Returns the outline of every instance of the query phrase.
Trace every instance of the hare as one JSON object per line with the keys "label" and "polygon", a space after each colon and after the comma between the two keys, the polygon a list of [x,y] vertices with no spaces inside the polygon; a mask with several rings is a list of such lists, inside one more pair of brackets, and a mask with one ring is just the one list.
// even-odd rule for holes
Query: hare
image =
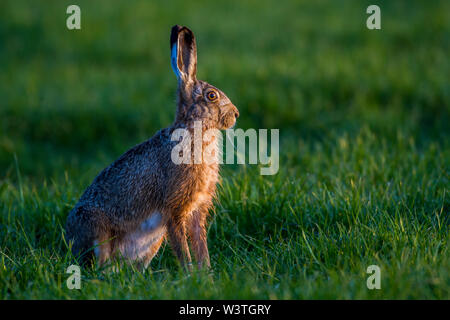
{"label": "hare", "polygon": [[[221,90],[196,78],[197,62],[196,42],[192,31],[186,27],[175,25],[171,31],[170,42],[172,67],[178,81],[177,92],[177,108],[175,120],[170,127],[160,130],[150,139],[130,149],[97,176],[68,215],[66,226],[66,237],[72,245],[72,252],[84,263],[92,261],[94,254],[100,265],[111,259],[120,256],[145,268],[156,254],[165,238],[167,237],[175,255],[184,269],[191,269],[191,259],[188,238],[198,267],[211,267],[207,244],[207,217],[214,197],[219,176],[219,162],[186,163],[176,164],[171,159],[172,148],[180,141],[172,141],[171,135],[176,129],[194,130],[194,122],[200,123],[203,132],[210,129],[222,130],[233,127],[239,114],[238,110]],[[217,140],[211,139],[203,144],[217,144]]]}

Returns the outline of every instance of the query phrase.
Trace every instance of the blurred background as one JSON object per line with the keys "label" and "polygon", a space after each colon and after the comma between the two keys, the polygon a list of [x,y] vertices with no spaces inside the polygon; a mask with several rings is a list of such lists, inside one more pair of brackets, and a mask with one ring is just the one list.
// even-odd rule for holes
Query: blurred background
{"label": "blurred background", "polygon": [[100,162],[100,167],[133,145],[153,135],[155,131],[170,124],[174,117],[174,95],[176,83],[169,61],[169,38],[171,26],[175,24],[187,25],[196,33],[198,44],[198,76],[224,90],[241,111],[238,128],[281,128],[281,139],[324,139],[338,131],[353,135],[365,126],[381,137],[395,137],[399,131],[422,142],[432,140],[442,142],[449,136],[449,3],[445,1],[379,1],[382,10],[382,29],[373,31],[366,28],[366,9],[371,1],[277,1],[220,2],[199,1],[192,5],[182,1],[117,1],[107,4],[100,1],[77,1],[82,13],[82,29],[70,31],[66,27],[66,9],[70,1],[15,1],[1,1],[0,8],[0,125],[0,177],[5,177],[14,167],[14,153],[24,174],[41,178],[68,170],[82,174]]}
{"label": "blurred background", "polygon": [[[59,288],[66,250],[60,239],[66,216],[95,175],[129,148],[151,137],[156,131],[171,124],[174,118],[176,81],[170,66],[169,36],[173,24],[187,25],[196,33],[198,51],[198,77],[222,89],[241,111],[236,128],[280,128],[280,172],[274,176],[260,177],[256,166],[224,166],[216,217],[210,231],[210,252],[219,274],[215,286],[203,287],[196,293],[197,284],[170,290],[156,287],[144,297],[300,298],[438,297],[448,297],[448,211],[450,111],[450,1],[376,1],[381,9],[381,30],[366,29],[366,8],[375,1],[268,1],[183,1],[1,0],[0,5],[0,227],[0,286],[3,297],[69,297]],[[367,292],[365,280],[355,280],[355,275],[365,277],[364,268],[375,261],[386,268],[390,283],[382,293]],[[139,297],[138,291],[113,291],[120,284],[83,290],[84,297]],[[81,30],[66,29],[66,7],[76,3],[81,9]],[[167,249],[151,265],[156,270],[175,265]],[[170,274],[162,273],[160,281],[169,281]],[[141,290],[151,290],[144,281]],[[34,277],[37,269],[42,276]]]}

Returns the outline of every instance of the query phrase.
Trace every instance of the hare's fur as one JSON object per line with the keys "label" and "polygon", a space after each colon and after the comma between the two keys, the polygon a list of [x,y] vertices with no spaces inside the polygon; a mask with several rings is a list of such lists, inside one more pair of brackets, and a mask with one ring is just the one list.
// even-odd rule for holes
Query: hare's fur
{"label": "hare's fur", "polygon": [[[173,26],[171,37],[172,65],[178,80],[177,111],[175,122],[169,127],[161,130],[148,140],[132,148],[99,174],[87,189],[68,216],[66,227],[66,236],[72,245],[74,255],[81,256],[83,261],[90,260],[93,253],[101,264],[113,257],[120,256],[139,263],[146,267],[157,252],[163,241],[167,237],[174,252],[184,267],[192,261],[187,240],[189,235],[191,248],[199,267],[210,265],[207,244],[206,223],[208,212],[211,207],[219,176],[219,166],[217,161],[203,162],[199,164],[176,164],[170,160],[172,149],[180,142],[171,140],[171,133],[179,127],[188,130],[193,135],[194,121],[201,121],[203,131],[210,129],[225,129],[234,125],[239,112],[223,92],[203,81],[196,79],[196,45],[193,33],[187,27]],[[216,156],[218,153],[216,140],[212,139],[207,142],[203,142],[204,146],[213,142]],[[212,90],[216,95],[216,99],[210,99]]]}

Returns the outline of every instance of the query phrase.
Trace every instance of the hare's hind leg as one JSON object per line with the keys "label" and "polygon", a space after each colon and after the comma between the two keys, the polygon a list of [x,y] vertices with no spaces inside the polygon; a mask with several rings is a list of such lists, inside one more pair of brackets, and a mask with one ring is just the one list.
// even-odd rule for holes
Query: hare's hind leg
{"label": "hare's hind leg", "polygon": [[151,260],[156,254],[160,247],[164,239],[166,232],[166,228],[162,221],[162,215],[158,212],[154,212],[151,216],[135,229],[130,231],[117,240],[114,251],[118,256],[123,258],[132,263],[136,262],[140,266],[147,267]]}
{"label": "hare's hind leg", "polygon": [[68,242],[72,244],[71,250],[75,258],[83,265],[94,263],[94,257],[99,255],[98,254],[103,251],[97,248],[95,244],[101,242],[105,233],[103,229],[104,224],[100,217],[100,213],[81,207],[76,207],[69,214],[66,225],[66,235]]}
{"label": "hare's hind leg", "polygon": [[98,264],[99,266],[104,265],[106,261],[110,259],[112,253],[113,241],[113,240],[110,234],[105,232],[95,240],[94,241],[94,252],[96,259],[97,257]]}
{"label": "hare's hind leg", "polygon": [[158,239],[160,240],[156,240],[149,248],[142,261],[142,266],[144,269],[147,268],[150,263],[159,250],[159,249],[163,242],[165,237],[165,235],[163,235]]}

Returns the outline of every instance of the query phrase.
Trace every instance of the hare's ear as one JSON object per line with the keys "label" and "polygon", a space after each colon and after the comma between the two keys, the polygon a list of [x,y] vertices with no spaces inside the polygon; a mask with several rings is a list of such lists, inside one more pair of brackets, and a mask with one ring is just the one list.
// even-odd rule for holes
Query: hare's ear
{"label": "hare's ear", "polygon": [[179,82],[186,84],[196,79],[197,59],[197,54],[195,38],[193,33],[190,29],[177,25],[172,28],[170,41],[171,49],[171,62],[173,70]]}

